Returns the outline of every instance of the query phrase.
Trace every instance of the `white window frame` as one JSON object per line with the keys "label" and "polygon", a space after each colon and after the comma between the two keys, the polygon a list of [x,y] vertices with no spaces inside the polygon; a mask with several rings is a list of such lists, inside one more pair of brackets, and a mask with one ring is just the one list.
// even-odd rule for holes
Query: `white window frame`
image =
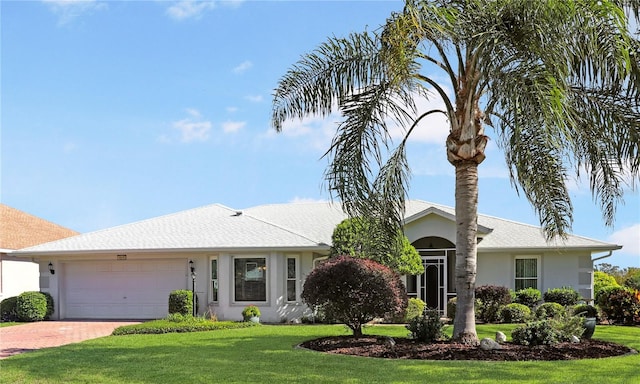
{"label": "white window frame", "polygon": [[[289,254],[285,255],[284,278],[284,290],[285,302],[290,303],[295,303],[299,302],[300,294],[300,256],[296,254]],[[294,281],[295,287],[295,300],[289,300],[288,293],[288,287],[289,281]],[[295,276],[292,278],[289,277],[288,272],[288,267],[289,259],[295,260]]]}
{"label": "white window frame", "polygon": [[[270,289],[269,278],[269,255],[261,254],[257,254],[253,255],[231,255],[231,259],[232,282],[232,303],[241,305],[245,305],[249,303],[258,303],[265,304],[269,302],[269,293]],[[265,270],[263,271],[263,275],[265,287],[265,300],[262,301],[258,300],[236,300],[236,278],[235,261],[240,259],[264,259]]]}
{"label": "white window frame", "polygon": [[521,260],[536,259],[536,289],[541,290],[541,255],[518,255],[514,257],[513,278],[513,283],[514,291],[516,288],[516,281],[518,280],[533,279],[533,277],[517,277],[517,260]]}
{"label": "white window frame", "polygon": [[[219,260],[217,256],[210,257],[209,266],[210,269],[209,274],[210,279],[209,283],[210,291],[210,302],[217,303],[219,302],[220,298],[219,280],[220,276]],[[216,263],[216,279],[213,279],[213,270],[212,263],[215,259]],[[214,297],[214,290],[217,290],[217,298]]]}

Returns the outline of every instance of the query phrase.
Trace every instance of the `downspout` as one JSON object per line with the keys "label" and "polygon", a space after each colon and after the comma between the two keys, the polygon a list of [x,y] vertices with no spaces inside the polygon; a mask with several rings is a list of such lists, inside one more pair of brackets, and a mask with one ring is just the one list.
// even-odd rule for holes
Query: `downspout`
{"label": "downspout", "polygon": [[611,249],[608,253],[602,256],[597,257],[593,259],[591,259],[592,263],[595,261],[601,260],[602,259],[607,258],[611,256],[613,251]]}

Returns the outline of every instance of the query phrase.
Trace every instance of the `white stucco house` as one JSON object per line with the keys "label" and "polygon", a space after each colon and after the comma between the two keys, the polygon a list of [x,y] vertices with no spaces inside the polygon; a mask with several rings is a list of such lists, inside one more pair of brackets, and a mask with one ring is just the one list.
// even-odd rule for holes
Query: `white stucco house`
{"label": "white stucco house", "polygon": [[50,222],[4,204],[0,204],[0,300],[17,295],[26,291],[38,291],[40,286],[39,280],[40,276],[39,265],[28,257],[23,257],[13,254],[14,250],[48,242],[66,237],[78,235],[78,232],[72,230]]}
{"label": "white stucco house", "polygon": [[[39,262],[41,290],[51,292],[56,304],[54,319],[139,319],[160,318],[167,315],[169,292],[178,289],[194,289],[200,301],[200,313],[213,312],[219,319],[240,320],[242,308],[251,303],[260,307],[264,322],[293,321],[311,312],[299,299],[306,276],[329,252],[333,229],[346,216],[337,205],[326,203],[290,203],[258,206],[240,211],[216,204],[81,235],[16,251],[16,255]],[[586,298],[592,298],[593,261],[607,256],[622,246],[571,235],[563,244],[548,244],[538,227],[489,216],[479,215],[477,285],[494,284],[516,289],[531,286],[544,291],[553,287],[572,286]],[[426,272],[420,276],[406,278],[408,295],[424,299],[430,306],[445,311],[447,299],[454,296],[455,224],[453,208],[418,200],[407,202],[404,230],[406,235],[422,256]],[[51,262],[53,274],[48,269]],[[193,281],[191,267],[195,273]]]}

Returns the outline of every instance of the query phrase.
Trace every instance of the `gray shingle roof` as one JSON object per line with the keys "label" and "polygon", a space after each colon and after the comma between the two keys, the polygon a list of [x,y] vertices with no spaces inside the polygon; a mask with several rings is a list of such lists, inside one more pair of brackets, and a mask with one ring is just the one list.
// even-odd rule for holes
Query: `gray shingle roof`
{"label": "gray shingle roof", "polygon": [[[63,253],[140,250],[207,249],[205,250],[307,248],[326,249],[331,242],[331,235],[336,225],[346,217],[338,205],[323,202],[313,203],[301,203],[262,205],[239,211],[217,204],[202,207],[89,233],[21,250],[20,253]],[[512,248],[524,249],[565,247],[603,249],[619,249],[616,245],[576,236],[570,236],[565,243],[547,244],[541,231],[538,227],[484,215],[479,215],[480,232],[486,233],[478,247],[479,251]],[[433,214],[452,219],[455,212],[454,208],[417,200],[407,201],[406,216],[408,222]]]}

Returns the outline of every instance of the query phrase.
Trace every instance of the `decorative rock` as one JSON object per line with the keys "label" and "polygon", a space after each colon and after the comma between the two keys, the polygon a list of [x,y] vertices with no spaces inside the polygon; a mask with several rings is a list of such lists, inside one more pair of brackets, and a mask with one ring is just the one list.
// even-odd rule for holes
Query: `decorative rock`
{"label": "decorative rock", "polygon": [[505,334],[503,332],[497,331],[496,334],[495,338],[496,342],[501,343],[499,344],[505,343],[507,339]]}
{"label": "decorative rock", "polygon": [[484,350],[491,350],[502,349],[501,345],[497,342],[490,338],[483,338],[480,342],[480,348]]}
{"label": "decorative rock", "polygon": [[571,338],[571,342],[574,343],[580,343],[580,339],[576,336],[574,334]]}
{"label": "decorative rock", "polygon": [[396,341],[391,337],[387,337],[389,336],[385,337],[384,342],[385,345],[391,348],[394,348],[396,344]]}

